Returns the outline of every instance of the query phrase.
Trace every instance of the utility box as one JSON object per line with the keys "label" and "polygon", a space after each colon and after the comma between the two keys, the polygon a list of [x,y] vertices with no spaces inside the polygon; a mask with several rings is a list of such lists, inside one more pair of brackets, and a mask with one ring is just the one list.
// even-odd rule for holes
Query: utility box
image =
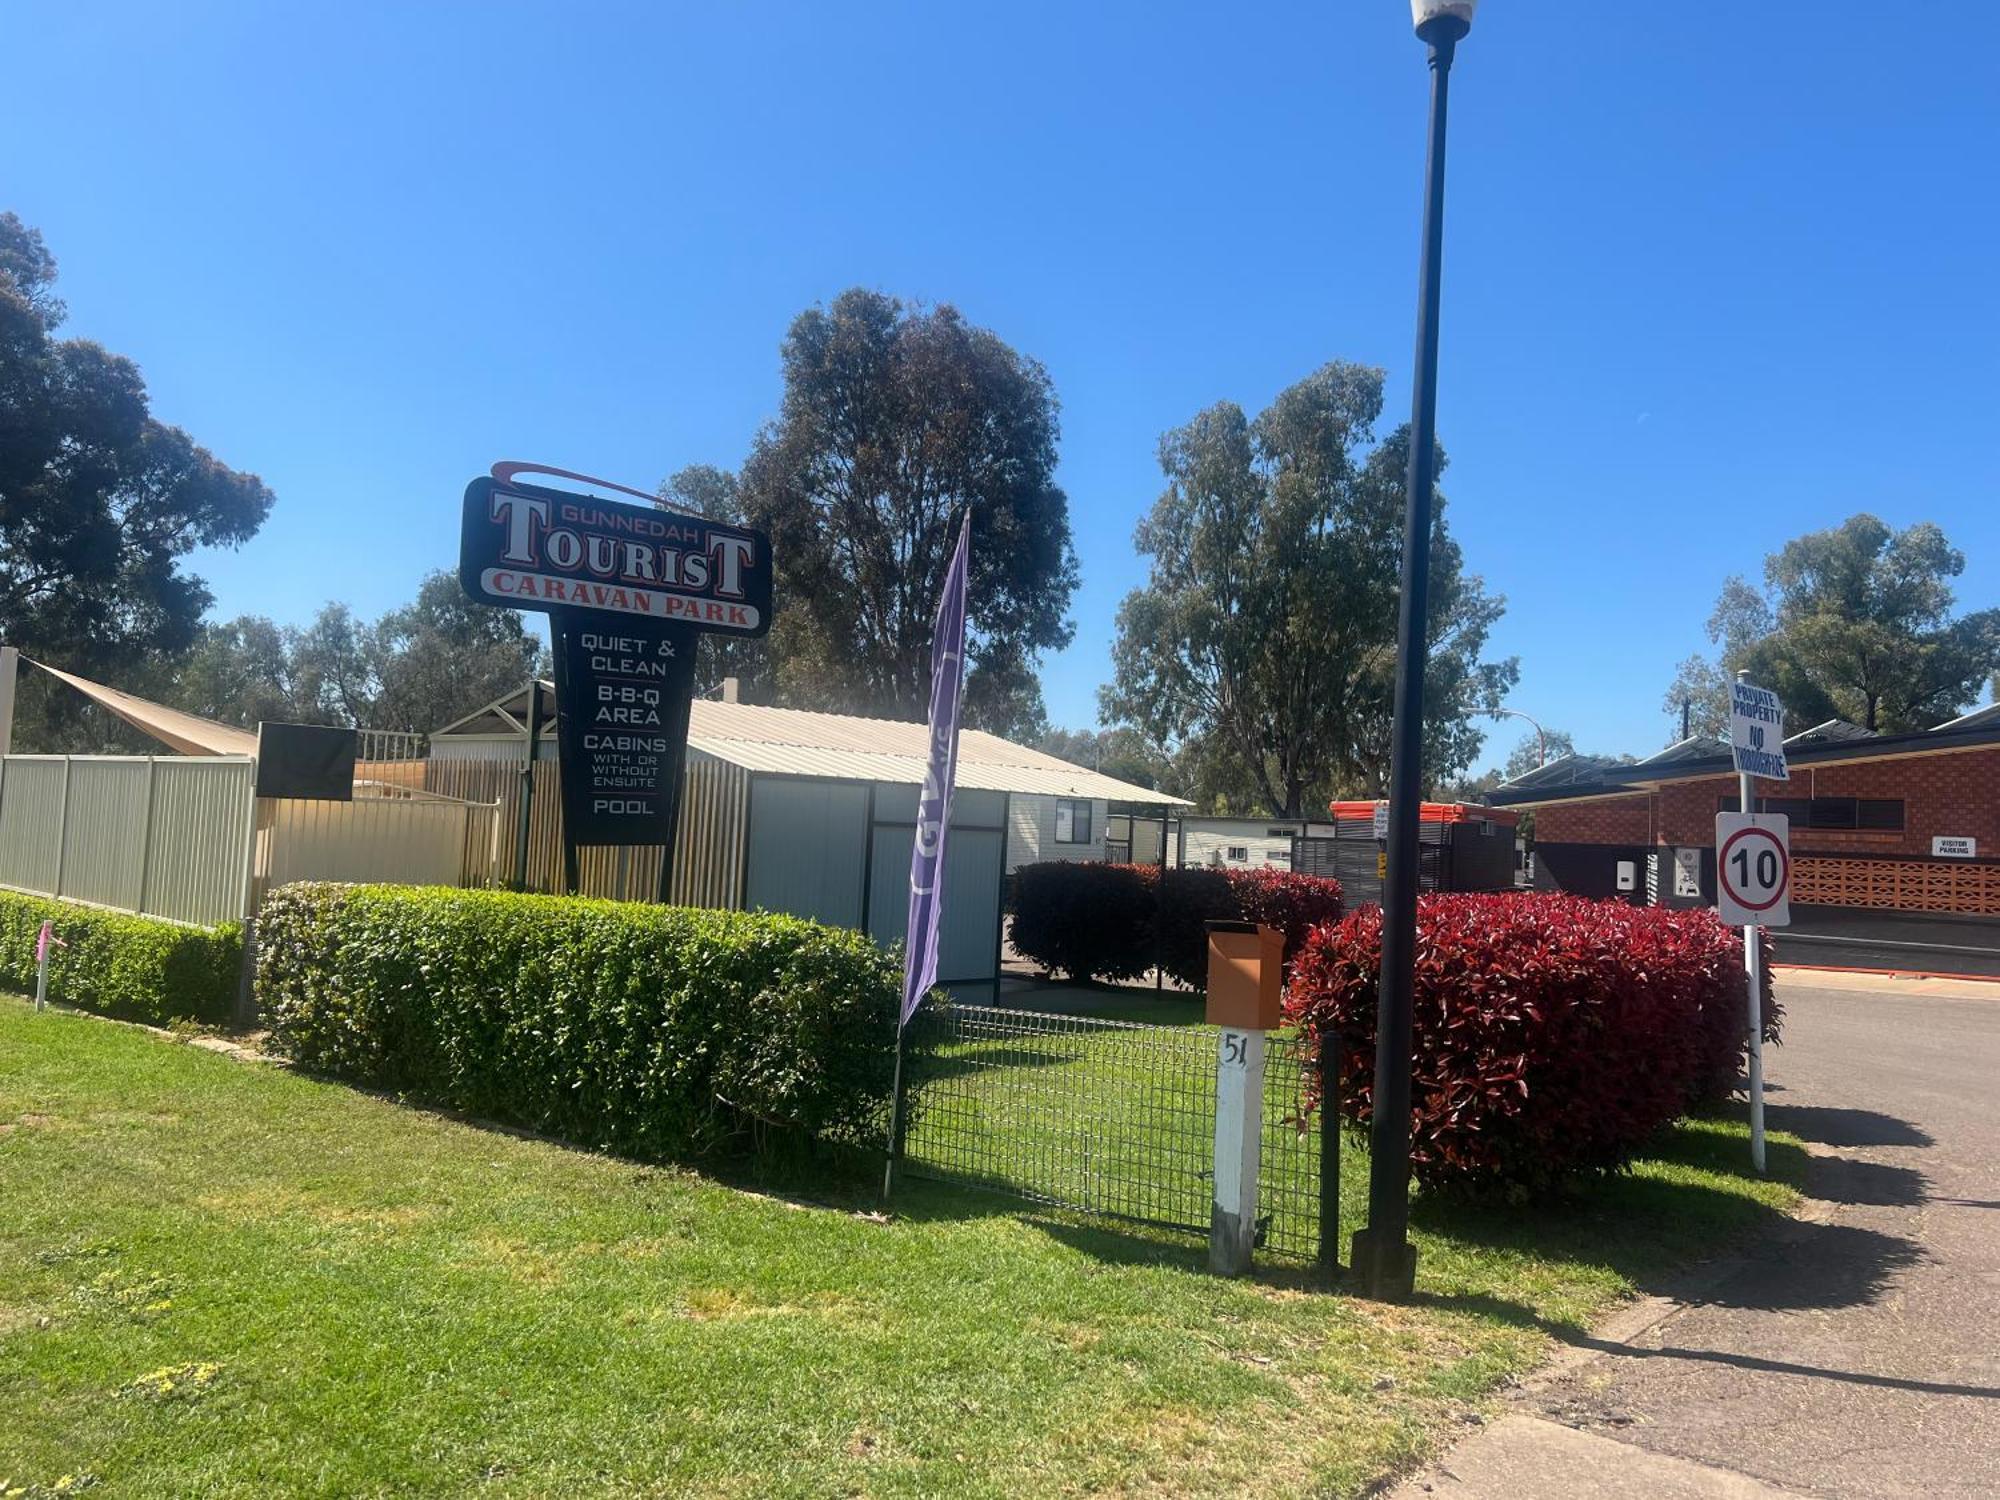
{"label": "utility box", "polygon": [[1208,974],[1206,1022],[1220,1027],[1264,1031],[1278,1029],[1280,1021],[1284,936],[1278,929],[1247,921],[1210,921],[1205,924],[1208,937]]}

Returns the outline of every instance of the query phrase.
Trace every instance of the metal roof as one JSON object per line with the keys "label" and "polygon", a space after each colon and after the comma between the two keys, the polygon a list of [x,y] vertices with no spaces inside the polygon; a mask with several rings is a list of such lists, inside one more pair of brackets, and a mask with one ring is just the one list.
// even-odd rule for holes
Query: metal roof
{"label": "metal roof", "polygon": [[1840,718],[1833,718],[1786,738],[1783,743],[1788,747],[1879,738],[1878,733]]}
{"label": "metal roof", "polygon": [[1709,758],[1732,753],[1729,741],[1711,736],[1691,736],[1633,764],[1647,767]]}
{"label": "metal roof", "polygon": [[2000,724],[2000,701],[1983,707],[1937,726],[1934,731],[1972,728]]}
{"label": "metal roof", "polygon": [[[1970,722],[1955,721],[1932,729],[1901,734],[1830,737],[1795,746],[1788,742],[1787,760],[1795,767],[1865,761],[1884,761],[1921,756],[2000,748],[2000,714],[1987,718],[1972,714]],[[1496,788],[1487,799],[1497,805],[1518,807],[1630,794],[1669,784],[1734,774],[1731,757],[1726,751],[1720,755],[1665,764],[1612,764],[1602,767],[1594,778],[1578,776],[1565,783],[1532,783],[1525,779]]]}
{"label": "metal roof", "polygon": [[[928,767],[929,735],[924,723],[696,699],[691,706],[688,747],[723,761],[760,773],[921,785]],[[1185,800],[1093,771],[981,731],[965,729],[960,732],[956,784],[969,789],[1093,798],[1158,806],[1191,806]],[[525,730],[527,685],[515,693],[436,732],[432,738],[496,736],[517,740]]]}
{"label": "metal roof", "polygon": [[1503,788],[1509,791],[1570,786],[1602,780],[1604,772],[1615,764],[1609,757],[1573,753],[1539,766],[1503,783]]}

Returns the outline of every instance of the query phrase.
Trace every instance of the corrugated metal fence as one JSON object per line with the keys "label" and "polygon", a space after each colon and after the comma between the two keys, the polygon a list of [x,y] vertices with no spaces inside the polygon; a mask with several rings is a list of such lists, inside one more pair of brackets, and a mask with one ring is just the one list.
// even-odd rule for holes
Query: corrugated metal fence
{"label": "corrugated metal fence", "polygon": [[239,758],[8,756],[0,764],[0,886],[205,925],[238,918],[243,910],[254,763]]}
{"label": "corrugated metal fence", "polygon": [[254,799],[254,762],[247,757],[0,757],[0,886],[201,925],[241,919],[270,888],[291,880],[312,879],[473,886],[495,883],[500,872],[498,807],[433,796],[416,789],[370,780],[350,802]]}
{"label": "corrugated metal fence", "polygon": [[401,795],[359,796],[348,802],[309,800],[259,801],[257,843],[257,900],[265,890],[297,880],[388,881],[405,884],[469,887],[491,884],[496,877],[497,806],[405,792]]}
{"label": "corrugated metal fence", "polygon": [[[692,751],[686,761],[671,896],[672,904],[735,909],[742,898],[750,774],[741,768]],[[516,868],[523,763],[510,759],[450,759],[425,762],[426,791],[481,802],[499,802],[495,880],[512,881]],[[624,848],[586,848],[579,851],[579,886],[582,894],[615,899],[653,900],[657,892],[661,853],[659,845]],[[563,886],[562,825],[559,761],[545,760],[535,763],[526,885],[532,890],[559,891]]]}

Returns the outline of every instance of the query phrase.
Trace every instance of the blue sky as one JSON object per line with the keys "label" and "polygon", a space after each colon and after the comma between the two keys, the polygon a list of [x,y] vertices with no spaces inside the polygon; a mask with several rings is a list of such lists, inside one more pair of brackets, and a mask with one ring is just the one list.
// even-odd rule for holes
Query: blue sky
{"label": "blue sky", "polygon": [[[1117,601],[1143,577],[1130,532],[1158,491],[1157,436],[1222,397],[1254,408],[1329,357],[1387,366],[1392,423],[1407,409],[1426,74],[1402,0],[1281,5],[118,5],[14,0],[7,8],[9,87],[0,93],[0,202],[42,229],[61,262],[71,327],[141,362],[159,415],[274,486],[279,506],[249,548],[199,559],[222,613],[302,620],[329,597],[374,615],[453,559],[461,487],[498,457],[533,458],[645,486],[687,462],[738,463],[779,398],[778,342],[797,311],[857,283],[956,306],[1047,365],[1063,404],[1062,470],[1082,565],[1075,647],[1046,663],[1045,695],[1057,723],[1091,723]],[[1897,525],[1934,518],[1969,555],[1962,604],[2000,603],[2000,303],[1993,248],[2000,222],[1999,18],[1990,6],[1491,0],[1461,52],[1455,82],[1440,432],[1453,460],[1445,488],[1470,565],[1510,602],[1492,647],[1523,661],[1515,704],[1595,749],[1641,751],[1663,742],[1661,694],[1723,581],[1793,535],[1869,509]]]}

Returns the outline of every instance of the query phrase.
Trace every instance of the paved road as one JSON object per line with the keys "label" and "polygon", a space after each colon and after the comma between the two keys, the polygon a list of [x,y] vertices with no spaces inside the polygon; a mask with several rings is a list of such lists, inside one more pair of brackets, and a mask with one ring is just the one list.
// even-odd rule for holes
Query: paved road
{"label": "paved road", "polygon": [[1768,1054],[1770,1120],[1813,1144],[1811,1221],[1751,1251],[1739,1269],[1634,1339],[1532,1383],[1503,1418],[1397,1494],[1446,1500],[1574,1500],[1593,1495],[1691,1497],[1798,1495],[1850,1499],[2000,1496],[2000,987],[1813,976],[1782,980],[1787,1043]]}

